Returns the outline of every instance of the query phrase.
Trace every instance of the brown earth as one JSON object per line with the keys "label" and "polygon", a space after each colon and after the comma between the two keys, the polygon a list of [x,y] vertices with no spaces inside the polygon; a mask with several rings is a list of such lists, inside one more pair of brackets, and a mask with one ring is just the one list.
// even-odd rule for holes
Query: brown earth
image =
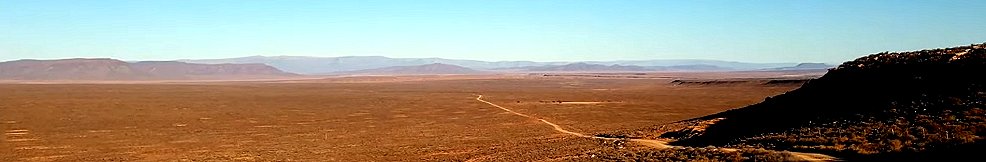
{"label": "brown earth", "polygon": [[[610,146],[614,141],[576,136],[556,131],[560,129],[590,136],[617,130],[630,130],[697,117],[758,102],[764,98],[790,90],[797,86],[765,86],[753,84],[734,86],[676,86],[669,83],[675,79],[658,77],[630,79],[621,78],[518,76],[487,75],[483,76],[438,76],[347,78],[290,81],[127,84],[0,84],[0,127],[4,132],[0,147],[0,161],[157,161],[164,160],[227,161],[232,160],[255,161],[506,161],[551,160],[592,160],[600,148]],[[540,101],[620,101],[604,104],[544,104]],[[484,95],[481,99],[531,117],[520,116],[477,100],[479,94]],[[688,74],[696,76],[716,76],[712,74]]]}

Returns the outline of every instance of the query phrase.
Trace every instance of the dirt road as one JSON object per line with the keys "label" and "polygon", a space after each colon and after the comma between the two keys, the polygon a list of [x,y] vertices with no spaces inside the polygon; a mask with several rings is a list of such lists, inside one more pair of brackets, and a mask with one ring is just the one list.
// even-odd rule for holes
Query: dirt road
{"label": "dirt road", "polygon": [[516,115],[525,117],[537,120],[549,125],[552,126],[555,131],[576,136],[585,138],[589,138],[609,140],[627,140],[637,142],[643,145],[652,147],[657,148],[670,148],[671,146],[667,145],[667,141],[656,140],[644,139],[637,139],[615,138],[603,137],[586,135],[581,133],[569,131],[556,124],[541,118],[539,118],[525,114],[520,113],[499,105],[486,101],[482,99],[483,95],[477,95],[476,100],[490,105],[511,113]]}
{"label": "dirt road", "polygon": [[[482,99],[483,95],[477,95],[476,100],[490,105],[511,113],[516,115],[538,120],[553,127],[555,131],[580,137],[608,140],[627,140],[639,143],[639,144],[659,149],[676,148],[681,148],[681,146],[675,146],[667,145],[668,141],[645,139],[637,139],[615,138],[592,136],[566,130],[560,126],[544,119],[517,112],[510,109],[490,102]],[[839,159],[834,157],[822,154],[815,153],[789,152],[788,153],[804,161],[839,161]],[[724,150],[731,152],[739,151],[737,149],[725,148]]]}

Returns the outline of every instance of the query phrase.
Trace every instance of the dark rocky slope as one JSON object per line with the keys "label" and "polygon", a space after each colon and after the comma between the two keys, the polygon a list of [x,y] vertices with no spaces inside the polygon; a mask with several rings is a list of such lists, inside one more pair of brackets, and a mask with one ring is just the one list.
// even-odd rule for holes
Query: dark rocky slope
{"label": "dark rocky slope", "polygon": [[986,44],[976,44],[968,46],[908,52],[878,53],[847,62],[831,70],[823,77],[807,82],[799,89],[777,96],[768,98],[761,103],[708,116],[667,125],[661,137],[675,139],[674,145],[765,148],[775,150],[787,150],[824,153],[848,160],[887,160],[896,161],[957,160],[979,156],[975,153],[986,151],[986,100]]}

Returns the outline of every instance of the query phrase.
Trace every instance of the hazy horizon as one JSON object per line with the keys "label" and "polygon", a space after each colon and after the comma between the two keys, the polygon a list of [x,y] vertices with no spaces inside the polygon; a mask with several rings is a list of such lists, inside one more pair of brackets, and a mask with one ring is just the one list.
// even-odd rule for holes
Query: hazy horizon
{"label": "hazy horizon", "polygon": [[195,60],[214,60],[231,59],[255,57],[265,57],[269,58],[284,57],[296,57],[319,58],[359,57],[383,57],[395,59],[438,59],[461,60],[481,61],[488,62],[511,62],[524,61],[548,63],[549,62],[567,62],[571,63],[590,62],[608,62],[631,61],[672,61],[683,60],[706,61],[721,61],[728,62],[751,63],[760,64],[783,63],[824,63],[833,65],[837,65],[843,62],[761,62],[752,62],[728,60],[706,59],[690,59],[686,58],[680,59],[642,59],[636,60],[624,59],[602,60],[578,60],[566,61],[544,60],[489,60],[473,59],[453,58],[431,57],[394,57],[375,55],[369,55],[361,56],[357,55],[351,56],[305,56],[283,55],[270,56],[260,55],[254,55],[252,56],[247,56],[223,58],[213,58],[191,59],[179,59],[153,60],[131,60],[108,57],[76,57],[54,58],[23,58],[7,60],[0,60],[0,62],[23,60],[55,60],[78,59],[113,59],[128,62],[157,61],[172,61]]}
{"label": "hazy horizon", "polygon": [[649,1],[499,1],[489,2],[411,1],[364,1],[356,2],[288,1],[7,1],[0,6],[0,61],[28,59],[109,58],[131,61],[232,58],[254,56],[309,56],[313,57],[380,56],[395,58],[438,58],[489,61],[511,61],[568,62],[591,61],[689,59],[717,60],[759,63],[787,63],[808,62],[839,63],[864,55],[885,51],[904,51],[965,45],[986,42],[986,22],[976,20],[986,5],[978,1],[920,2],[876,1],[763,1],[756,2],[712,1],[661,2]]}

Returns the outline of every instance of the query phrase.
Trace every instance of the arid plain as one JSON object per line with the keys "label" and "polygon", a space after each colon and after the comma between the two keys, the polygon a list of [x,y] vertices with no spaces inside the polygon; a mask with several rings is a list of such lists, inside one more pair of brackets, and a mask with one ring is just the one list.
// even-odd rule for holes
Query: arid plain
{"label": "arid plain", "polygon": [[[581,137],[557,131],[546,120],[565,130],[592,136],[615,131],[640,129],[706,115],[759,102],[765,98],[797,88],[801,84],[764,84],[760,78],[805,78],[802,73],[750,72],[741,73],[573,74],[550,75],[532,74],[445,76],[370,76],[271,81],[84,83],[67,84],[63,82],[25,84],[10,82],[0,84],[0,127],[4,132],[0,147],[0,161],[156,161],[165,160],[216,161],[495,161],[591,160],[599,149],[613,146],[610,140]],[[740,82],[704,82],[700,80],[744,80]],[[638,142],[627,145],[637,147]]]}

